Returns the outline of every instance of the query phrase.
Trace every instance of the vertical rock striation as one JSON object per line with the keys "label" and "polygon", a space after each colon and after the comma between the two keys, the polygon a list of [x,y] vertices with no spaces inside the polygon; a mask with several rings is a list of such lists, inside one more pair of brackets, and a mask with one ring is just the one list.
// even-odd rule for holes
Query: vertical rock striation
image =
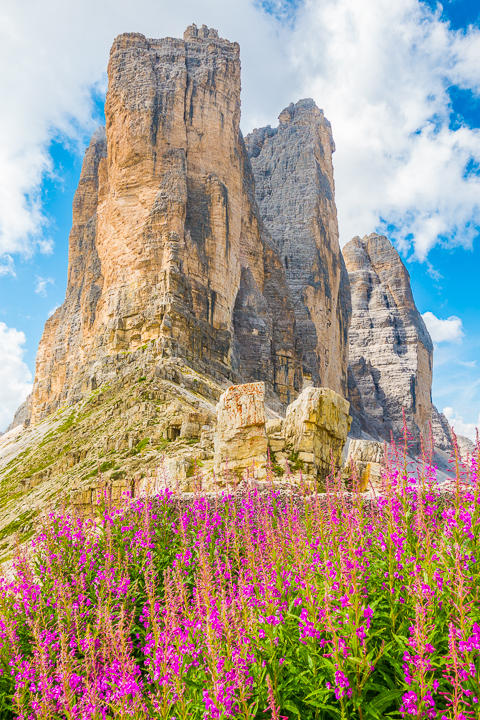
{"label": "vertical rock striation", "polygon": [[439,412],[435,406],[433,406],[432,417],[432,431],[434,443],[436,448],[453,457],[455,452],[454,439],[454,434],[455,436],[458,450],[461,457],[465,460],[468,456],[472,457],[475,453],[476,449],[475,443],[467,437],[454,433],[445,415]]}
{"label": "vertical rock striation", "polygon": [[326,386],[343,395],[347,393],[349,298],[348,278],[339,247],[332,160],[334,146],[330,124],[311,99],[305,99],[288,107],[280,114],[278,128],[267,127],[255,130],[245,138],[255,178],[256,196],[262,219],[270,233],[283,263],[294,304],[297,327],[301,342],[303,357],[303,371],[316,386]]}
{"label": "vertical rock striation", "polygon": [[428,441],[432,416],[431,386],[433,345],[423,320],[415,305],[406,268],[397,252],[386,237],[375,234],[361,238],[355,237],[342,249],[350,280],[352,307],[352,316],[349,335],[350,374],[349,389],[355,432],[363,431],[389,440],[392,434],[397,439],[402,436],[404,410],[408,428],[413,437],[415,449],[419,449],[421,435]]}
{"label": "vertical rock striation", "polygon": [[48,322],[38,353],[31,411],[35,419],[115,376],[118,364],[132,351],[153,343],[157,356],[177,355],[212,374],[236,380],[264,380],[267,390],[286,404],[296,396],[301,384],[301,368],[293,306],[281,260],[263,224],[255,202],[253,176],[240,129],[240,62],[238,45],[219,38],[215,30],[190,26],[182,39],[150,40],[139,34],[123,34],[114,41],[109,60],[109,85],[105,110],[107,127],[96,132],[87,152],[74,204],[74,219],[70,242],[68,289],[65,302]]}

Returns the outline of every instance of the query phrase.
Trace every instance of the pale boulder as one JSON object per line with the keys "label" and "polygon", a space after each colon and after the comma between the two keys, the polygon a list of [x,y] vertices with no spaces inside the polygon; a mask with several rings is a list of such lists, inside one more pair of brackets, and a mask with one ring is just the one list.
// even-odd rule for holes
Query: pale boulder
{"label": "pale boulder", "polygon": [[217,408],[217,428],[215,436],[215,450],[214,461],[215,471],[218,476],[224,476],[228,467],[228,472],[240,479],[247,469],[253,472],[258,479],[265,476],[266,472],[265,468],[267,460],[267,436],[265,428],[265,384],[261,382],[231,386],[220,398]]}
{"label": "pale boulder", "polygon": [[324,480],[331,470],[332,454],[335,466],[340,466],[342,451],[346,441],[351,422],[351,418],[349,414],[349,402],[329,388],[307,387],[287,409],[284,427],[286,446],[295,457],[303,466],[306,475],[311,476],[316,480]]}
{"label": "pale boulder", "polygon": [[373,487],[378,489],[382,484],[381,469],[384,463],[385,453],[384,443],[380,442],[360,439],[353,439],[349,442],[346,454],[344,477],[347,480],[351,480],[355,474],[360,491],[365,491]]}

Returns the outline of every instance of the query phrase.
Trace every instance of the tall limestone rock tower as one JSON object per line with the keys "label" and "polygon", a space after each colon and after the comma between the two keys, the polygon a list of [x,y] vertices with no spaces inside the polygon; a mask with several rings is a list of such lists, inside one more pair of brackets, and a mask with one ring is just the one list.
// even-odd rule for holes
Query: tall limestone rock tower
{"label": "tall limestone rock tower", "polygon": [[262,219],[271,234],[283,263],[294,306],[298,332],[301,338],[304,372],[316,386],[326,386],[345,396],[347,391],[348,345],[348,328],[350,312],[350,295],[348,278],[339,246],[337,216],[334,195],[332,154],[335,149],[330,124],[311,99],[304,99],[288,107],[279,115],[279,128],[266,127],[255,131],[245,138],[255,177],[256,196]]}
{"label": "tall limestone rock tower", "polygon": [[301,353],[290,289],[278,251],[263,223],[255,199],[253,174],[240,129],[240,65],[238,44],[221,39],[215,30],[190,26],[182,39],[150,40],[139,34],[121,34],[111,49],[105,127],[95,133],[86,154],[79,186],[74,199],[66,300],[47,323],[39,349],[31,407],[33,421],[112,378],[129,352],[150,343],[154,345],[157,357],[176,354],[208,372],[235,382],[262,380],[284,405],[294,399],[301,386]]}
{"label": "tall limestone rock tower", "polygon": [[413,437],[413,449],[420,450],[420,434],[428,444],[433,409],[431,398],[433,347],[428,331],[414,301],[408,272],[396,250],[387,238],[374,233],[363,238],[355,237],[342,249],[350,280],[352,306],[349,345],[351,375],[349,381],[351,408],[354,414],[353,432],[362,430],[374,436],[390,440],[392,432],[395,439],[401,438],[403,431],[403,409],[409,432]]}

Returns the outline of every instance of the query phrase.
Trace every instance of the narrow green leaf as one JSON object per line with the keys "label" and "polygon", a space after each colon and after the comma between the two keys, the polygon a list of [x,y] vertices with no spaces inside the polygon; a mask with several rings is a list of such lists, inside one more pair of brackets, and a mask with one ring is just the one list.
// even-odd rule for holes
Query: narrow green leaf
{"label": "narrow green leaf", "polygon": [[301,714],[299,710],[292,700],[287,700],[282,702],[282,709],[286,709],[286,710],[294,713],[299,717],[301,717]]}

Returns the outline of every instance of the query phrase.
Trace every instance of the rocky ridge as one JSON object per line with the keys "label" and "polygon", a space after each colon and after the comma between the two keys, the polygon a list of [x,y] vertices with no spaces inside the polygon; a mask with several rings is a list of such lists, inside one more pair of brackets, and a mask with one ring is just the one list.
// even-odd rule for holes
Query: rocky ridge
{"label": "rocky ridge", "polygon": [[[332,156],[334,146],[330,125],[312,100],[302,100],[281,112],[278,128],[260,128],[243,139],[240,129],[240,66],[238,45],[219,38],[215,30],[190,26],[182,39],[150,40],[139,34],[123,34],[112,44],[105,127],[96,131],[86,152],[79,185],[74,199],[66,301],[47,322],[38,353],[34,392],[15,416],[15,428],[0,439],[0,555],[9,554],[14,532],[31,533],[32,520],[42,509],[66,500],[83,512],[90,512],[97,493],[105,482],[115,501],[125,492],[155,490],[166,485],[186,491],[220,482],[225,472],[235,478],[251,467],[260,482],[269,461],[275,479],[299,471],[313,484],[324,481],[333,456],[337,469],[343,462],[345,482],[354,470],[364,486],[379,479],[385,441],[403,434],[403,410],[418,451],[420,434],[428,438],[431,420],[436,445],[447,454],[452,435],[447,422],[431,405],[432,343],[413,301],[407,270],[389,240],[376,234],[352,240],[340,253],[334,191]],[[357,440],[345,443],[348,431]]]}
{"label": "rocky ridge", "polygon": [[433,406],[432,413],[432,429],[435,445],[437,447],[441,450],[448,453],[452,451],[452,430],[448,421],[445,415],[441,413]]}
{"label": "rocky ridge", "polygon": [[152,349],[138,350],[131,354],[129,363],[120,368],[116,381],[93,391],[73,406],[65,405],[39,422],[15,428],[0,439],[0,560],[9,558],[16,541],[25,542],[31,535],[42,513],[67,506],[89,517],[105,491],[114,503],[121,503],[126,493],[135,496],[158,492],[167,488],[174,492],[213,491],[237,485],[246,470],[254,483],[265,478],[268,464],[271,477],[279,481],[286,475],[290,484],[302,481],[316,485],[331,471],[330,446],[334,452],[334,460],[338,467],[349,426],[348,403],[333,391],[308,388],[288,407],[286,422],[266,404],[264,382],[226,388],[192,369],[180,357],[163,360],[144,375]]}
{"label": "rocky ridge", "polygon": [[[432,422],[432,431],[435,445],[438,449],[451,456],[454,450],[454,434],[446,416],[439,412],[433,405]],[[467,437],[460,435],[455,435],[458,449],[461,457],[465,459],[469,456],[472,457],[475,451],[475,444]]]}
{"label": "rocky ridge", "polygon": [[245,140],[255,179],[255,194],[261,217],[272,237],[284,267],[288,285],[292,295],[297,328],[301,343],[304,376],[308,377],[313,385],[328,387],[343,395],[347,392],[348,346],[348,328],[350,317],[350,299],[349,282],[340,248],[334,189],[332,154],[335,150],[330,123],[311,98],[290,104],[280,115],[278,128],[266,127],[254,130]]}

